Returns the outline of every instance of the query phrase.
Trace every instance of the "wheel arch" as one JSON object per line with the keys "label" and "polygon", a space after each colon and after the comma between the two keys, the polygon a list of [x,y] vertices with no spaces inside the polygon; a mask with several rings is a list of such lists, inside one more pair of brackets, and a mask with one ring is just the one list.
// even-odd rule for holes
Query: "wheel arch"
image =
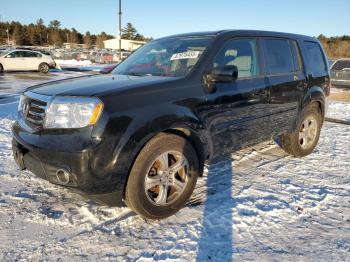
{"label": "wheel arch", "polygon": [[49,69],[50,67],[49,63],[45,62],[47,61],[42,61],[40,62],[39,62],[38,66],[38,70],[40,73],[40,69],[41,65],[46,64],[48,67]]}
{"label": "wheel arch", "polygon": [[310,88],[304,97],[302,103],[301,109],[299,114],[308,106],[313,103],[315,103],[317,104],[322,116],[322,119],[324,119],[326,111],[326,96],[323,89],[321,87],[317,86],[312,86],[314,87]]}
{"label": "wheel arch", "polygon": [[123,199],[125,196],[125,192],[131,170],[140,152],[145,146],[147,143],[157,136],[161,134],[173,134],[181,137],[185,139],[192,145],[196,152],[199,163],[199,172],[202,176],[205,161],[208,159],[211,154],[211,149],[210,144],[205,134],[201,131],[195,130],[183,124],[179,124],[173,126],[152,132],[151,134],[143,138],[139,143],[135,150],[131,155],[132,159],[128,168],[127,172],[123,186]]}

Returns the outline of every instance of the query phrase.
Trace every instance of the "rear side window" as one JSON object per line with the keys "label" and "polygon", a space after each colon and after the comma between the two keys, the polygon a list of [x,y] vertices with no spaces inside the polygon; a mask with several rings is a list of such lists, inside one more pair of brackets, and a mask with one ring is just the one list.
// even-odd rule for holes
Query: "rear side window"
{"label": "rear side window", "polygon": [[293,61],[292,49],[291,48],[288,40],[282,39],[264,39],[265,60],[266,66],[268,71],[270,75],[283,74],[291,73],[295,71]]}
{"label": "rear side window", "polygon": [[30,58],[29,57],[31,58],[40,57],[42,56],[40,54],[35,52],[27,51],[26,53],[26,57]]}
{"label": "rear side window", "polygon": [[339,60],[341,61],[337,61],[332,67],[332,70],[342,70],[346,68],[350,68],[350,60]]}
{"label": "rear side window", "polygon": [[312,42],[306,41],[304,44],[306,52],[306,56],[308,63],[307,63],[309,66],[308,71],[312,73],[315,76],[321,76],[327,74],[327,65],[320,47],[316,42]]}

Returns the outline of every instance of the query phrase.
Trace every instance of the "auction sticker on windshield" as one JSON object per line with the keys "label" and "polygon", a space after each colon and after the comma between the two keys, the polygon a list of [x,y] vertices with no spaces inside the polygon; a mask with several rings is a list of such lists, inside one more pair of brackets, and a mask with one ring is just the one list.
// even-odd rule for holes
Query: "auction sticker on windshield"
{"label": "auction sticker on windshield", "polygon": [[188,51],[186,52],[179,53],[175,53],[171,56],[170,60],[172,61],[172,60],[189,59],[193,59],[198,58],[199,54],[200,56],[200,51]]}

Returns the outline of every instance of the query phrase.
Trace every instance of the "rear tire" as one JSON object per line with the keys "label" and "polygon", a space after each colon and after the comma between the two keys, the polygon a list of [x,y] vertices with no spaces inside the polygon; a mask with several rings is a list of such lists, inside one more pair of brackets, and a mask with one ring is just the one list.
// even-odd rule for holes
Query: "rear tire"
{"label": "rear tire", "polygon": [[287,134],[281,135],[281,146],[283,150],[287,153],[296,157],[302,157],[310,154],[315,148],[318,142],[322,125],[323,124],[322,115],[317,103],[312,103],[305,108],[302,113],[296,129],[294,132]]}
{"label": "rear tire", "polygon": [[42,73],[48,73],[49,69],[49,65],[46,63],[41,63],[38,68],[38,71]]}
{"label": "rear tire", "polygon": [[2,64],[0,64],[0,72],[1,74],[4,70]]}
{"label": "rear tire", "polygon": [[135,212],[145,218],[152,219],[161,219],[171,216],[184,206],[190,197],[194,189],[199,173],[199,164],[196,152],[190,143],[185,139],[179,136],[171,134],[160,134],[148,142],[141,151],[137,157],[130,173],[125,192],[125,202]]}

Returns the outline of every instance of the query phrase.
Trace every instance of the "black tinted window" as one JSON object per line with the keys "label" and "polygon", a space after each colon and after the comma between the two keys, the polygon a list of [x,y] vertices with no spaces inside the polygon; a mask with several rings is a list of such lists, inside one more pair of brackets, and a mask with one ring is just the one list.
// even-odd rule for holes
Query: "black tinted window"
{"label": "black tinted window", "polygon": [[233,39],[226,42],[220,51],[219,51],[214,60],[213,67],[217,67],[229,65],[235,65],[238,70],[238,78],[258,76],[259,70],[257,58],[257,44],[255,39]]}
{"label": "black tinted window", "polygon": [[24,52],[20,51],[15,51],[7,55],[7,57],[14,58],[24,57]]}
{"label": "black tinted window", "polygon": [[333,65],[332,70],[343,70],[345,68],[350,68],[350,60],[342,60],[338,61]]}
{"label": "black tinted window", "polygon": [[315,42],[304,42],[305,47],[306,51],[306,57],[308,62],[309,68],[310,66],[309,70],[313,75],[318,76],[325,75],[327,72],[327,66],[322,53],[320,46]]}
{"label": "black tinted window", "polygon": [[293,58],[290,45],[288,40],[276,39],[266,39],[264,41],[265,57],[267,69],[270,74],[281,74],[290,73],[294,71]]}
{"label": "black tinted window", "polygon": [[25,52],[25,57],[29,57],[33,58],[37,57],[41,57],[41,55],[39,53],[28,51]]}
{"label": "black tinted window", "polygon": [[35,57],[33,52],[25,51],[24,53],[25,57],[30,58],[31,57]]}

